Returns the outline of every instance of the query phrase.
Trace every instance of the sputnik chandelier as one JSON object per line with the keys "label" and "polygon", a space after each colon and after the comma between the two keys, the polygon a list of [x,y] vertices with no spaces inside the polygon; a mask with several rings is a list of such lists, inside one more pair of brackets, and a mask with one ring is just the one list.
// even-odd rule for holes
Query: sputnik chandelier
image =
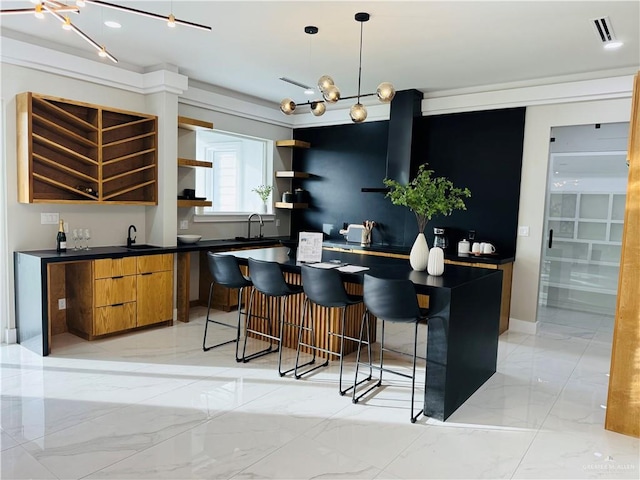
{"label": "sputnik chandelier", "polygon": [[[328,75],[324,75],[319,78],[317,85],[320,92],[324,100],[315,100],[306,102],[300,105],[309,105],[313,115],[320,116],[324,114],[326,110],[325,102],[330,103],[336,103],[340,100],[344,100],[356,98],[356,103],[350,108],[350,117],[354,123],[361,123],[365,121],[367,117],[367,111],[365,106],[360,102],[360,98],[370,96],[376,95],[381,102],[386,103],[391,102],[395,95],[395,88],[390,82],[383,82],[378,85],[376,93],[361,94],[362,50],[363,28],[363,24],[370,19],[370,15],[365,12],[360,12],[355,14],[355,20],[360,23],[360,39],[359,56],[358,85],[357,96],[341,97],[340,89],[336,86],[333,79]],[[280,109],[285,115],[289,115],[293,114],[297,106],[295,102],[290,98],[284,98],[280,104]],[[318,32],[318,28],[314,26],[307,26],[304,31],[308,34],[314,34]]]}
{"label": "sputnik chandelier", "polygon": [[105,46],[98,43],[72,23],[68,13],[79,14],[84,7],[89,4],[139,15],[165,21],[168,27],[174,28],[178,25],[209,31],[213,29],[209,26],[178,19],[171,13],[165,16],[146,11],[140,10],[98,0],[77,0],[73,6],[60,1],[50,0],[30,0],[35,4],[33,8],[11,9],[6,9],[0,10],[0,15],[14,15],[31,14],[40,19],[45,19],[45,14],[49,14],[61,22],[63,29],[72,31],[93,46],[98,52],[99,56],[108,58],[116,64],[117,60],[112,54],[106,50]]}

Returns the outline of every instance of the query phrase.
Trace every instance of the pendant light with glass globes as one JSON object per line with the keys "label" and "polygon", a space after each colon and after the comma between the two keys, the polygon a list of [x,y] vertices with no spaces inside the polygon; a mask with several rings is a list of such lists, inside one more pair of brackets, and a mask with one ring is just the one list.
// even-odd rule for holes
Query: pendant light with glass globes
{"label": "pendant light with glass globes", "polygon": [[[361,94],[362,51],[363,29],[363,24],[370,19],[370,15],[365,12],[360,12],[355,14],[355,20],[360,23],[359,65],[358,72],[358,91],[356,96],[341,97],[340,89],[336,86],[332,77],[328,75],[322,75],[317,82],[318,88],[322,94],[323,100],[310,101],[301,105],[310,105],[311,112],[316,116],[320,116],[325,113],[326,109],[325,103],[336,103],[340,100],[357,98],[357,102],[350,108],[350,117],[354,123],[361,123],[365,121],[367,117],[367,111],[365,106],[360,102],[360,98],[363,97],[376,95],[379,100],[384,103],[390,103],[395,95],[395,87],[389,82],[383,82],[379,84],[375,93]],[[280,110],[286,115],[290,115],[294,113],[297,105],[291,98],[285,98],[280,104]],[[305,32],[311,34],[317,33],[317,27],[305,27]],[[315,31],[308,30],[315,29]]]}

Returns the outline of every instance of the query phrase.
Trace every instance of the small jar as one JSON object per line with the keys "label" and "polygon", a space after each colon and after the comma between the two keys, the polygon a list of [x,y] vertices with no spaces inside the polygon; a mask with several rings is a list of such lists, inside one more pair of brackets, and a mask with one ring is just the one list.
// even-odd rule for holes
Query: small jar
{"label": "small jar", "polygon": [[287,191],[282,194],[282,202],[287,203],[293,203],[294,199],[294,195],[292,192],[288,191]]}
{"label": "small jar", "polygon": [[295,203],[308,203],[308,199],[309,195],[308,196],[308,191],[305,190],[300,188],[296,188],[298,189],[295,189],[295,193],[294,197],[295,199]]}

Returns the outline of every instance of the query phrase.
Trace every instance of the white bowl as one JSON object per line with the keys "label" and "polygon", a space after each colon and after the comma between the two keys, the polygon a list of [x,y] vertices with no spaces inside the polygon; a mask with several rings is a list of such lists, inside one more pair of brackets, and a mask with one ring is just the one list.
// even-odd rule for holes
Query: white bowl
{"label": "white bowl", "polygon": [[177,238],[180,243],[189,244],[197,243],[202,237],[201,235],[178,235]]}

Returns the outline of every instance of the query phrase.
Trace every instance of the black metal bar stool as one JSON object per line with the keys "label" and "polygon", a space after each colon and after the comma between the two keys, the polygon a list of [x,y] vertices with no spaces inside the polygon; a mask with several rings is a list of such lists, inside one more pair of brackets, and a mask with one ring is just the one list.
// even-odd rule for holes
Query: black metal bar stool
{"label": "black metal bar stool", "polygon": [[[418,325],[427,321],[428,310],[419,308],[415,287],[410,280],[404,280],[384,279],[365,274],[364,279],[363,291],[364,303],[366,308],[362,319],[359,344],[356,363],[356,371],[354,379],[354,388],[357,384],[358,370],[360,363],[360,348],[365,330],[369,341],[370,315],[372,314],[382,321],[380,352],[380,366],[373,366],[370,358],[367,365],[380,371],[380,375],[375,384],[357,396],[356,387],[353,391],[352,402],[357,403],[365,395],[382,385],[382,372],[392,373],[412,380],[411,407],[410,419],[413,424],[423,412],[423,408],[414,416],[415,379],[416,375],[417,341]],[[397,323],[414,323],[412,375],[384,368],[384,351],[389,350],[384,347],[385,321]]]}
{"label": "black metal bar stool", "polygon": [[[298,326],[284,321],[287,299],[294,295],[304,292],[301,286],[286,283],[279,264],[275,262],[264,261],[248,258],[249,271],[254,287],[250,296],[248,312],[245,330],[245,336],[242,359],[245,362],[263,355],[277,351],[273,347],[274,342],[278,342],[278,371],[281,376],[294,370],[293,368],[283,372],[281,368],[282,362],[282,343],[285,323]],[[247,339],[249,332],[269,339],[269,347],[247,356],[246,351]],[[265,295],[267,306],[267,316],[263,317],[252,315],[253,302],[255,290]],[[280,315],[279,324],[279,334],[275,336],[273,330],[273,319],[269,298],[276,298],[280,300],[279,311]],[[250,328],[250,318],[259,318],[268,323],[268,333]]]}
{"label": "black metal bar stool", "polygon": [[[207,351],[214,348],[231,343],[236,342],[236,361],[241,361],[238,357],[238,343],[240,336],[241,314],[247,314],[246,308],[243,312],[242,306],[243,292],[244,288],[253,286],[251,280],[242,274],[236,258],[230,255],[224,255],[208,252],[207,256],[209,269],[212,279],[209,291],[208,304],[203,341],[203,350]],[[230,289],[239,289],[238,310],[237,324],[234,325],[214,320],[209,317],[211,306],[214,283]],[[215,323],[227,327],[236,329],[236,335],[235,339],[225,341],[209,346],[206,345],[208,327],[209,323]]]}
{"label": "black metal bar stool", "polygon": [[[303,289],[306,296],[303,306],[302,320],[300,325],[294,375],[298,379],[305,375],[329,364],[329,355],[324,363],[310,368],[305,371],[299,372],[300,366],[299,362],[301,345],[313,349],[313,358],[309,364],[314,364],[316,357],[316,352],[320,351],[332,355],[338,355],[340,361],[339,394],[343,395],[354,387],[342,388],[344,348],[345,339],[359,342],[357,338],[345,336],[345,314],[348,306],[362,303],[364,298],[360,295],[351,295],[347,293],[339,272],[334,269],[322,269],[307,265],[302,265],[301,270]],[[336,354],[327,348],[318,347],[315,343],[315,333],[312,304],[328,308],[341,308],[340,332],[333,332],[330,325],[327,325],[326,343],[328,348],[332,335],[340,338],[340,353]],[[303,343],[303,335],[305,331],[310,333],[313,344]],[[359,383],[372,379],[370,374],[370,376]]]}

